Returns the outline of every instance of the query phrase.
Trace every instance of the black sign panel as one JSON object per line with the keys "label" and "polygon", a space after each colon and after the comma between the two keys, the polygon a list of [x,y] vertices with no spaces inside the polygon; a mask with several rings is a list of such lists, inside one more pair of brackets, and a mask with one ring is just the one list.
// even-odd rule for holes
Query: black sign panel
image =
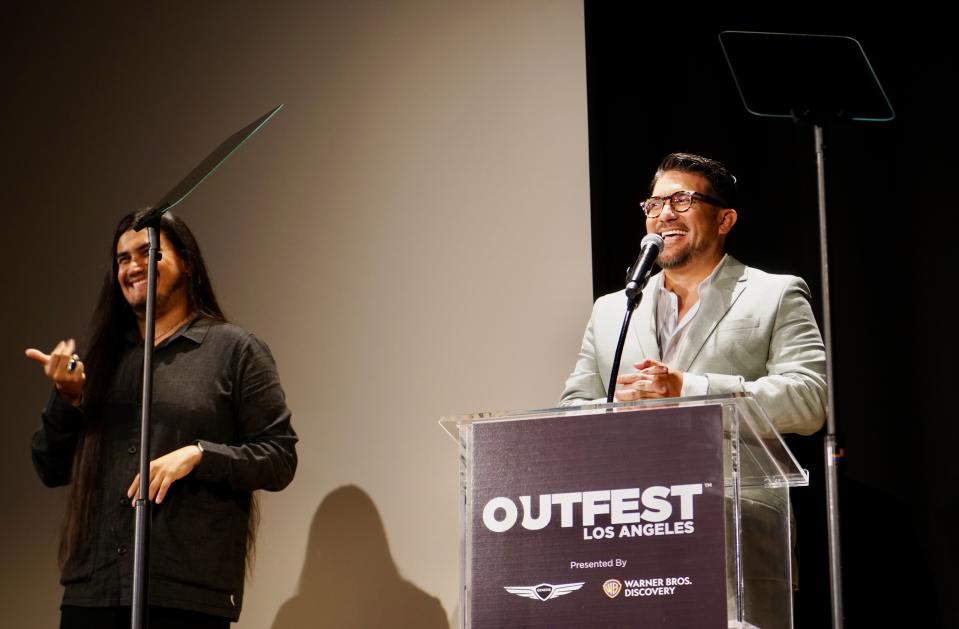
{"label": "black sign panel", "polygon": [[473,512],[471,524],[471,627],[479,629],[585,627],[659,627],[704,629],[726,627],[725,549],[721,407],[704,406],[480,423],[473,425],[471,479]]}

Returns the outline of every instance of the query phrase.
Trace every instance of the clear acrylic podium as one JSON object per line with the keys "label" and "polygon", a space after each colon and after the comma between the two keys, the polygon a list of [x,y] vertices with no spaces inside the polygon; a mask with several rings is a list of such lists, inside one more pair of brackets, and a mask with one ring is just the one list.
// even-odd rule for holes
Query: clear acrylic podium
{"label": "clear acrylic podium", "polygon": [[517,412],[492,412],[445,417],[439,422],[459,445],[461,461],[460,626],[464,628],[555,627],[759,627],[763,629],[792,628],[793,561],[789,488],[808,485],[808,478],[759,404],[748,393],[614,404],[600,404]]}

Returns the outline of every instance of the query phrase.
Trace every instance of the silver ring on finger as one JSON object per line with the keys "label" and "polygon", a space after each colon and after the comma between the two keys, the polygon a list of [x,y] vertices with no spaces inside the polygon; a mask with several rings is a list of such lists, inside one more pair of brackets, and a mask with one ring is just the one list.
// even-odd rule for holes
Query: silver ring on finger
{"label": "silver ring on finger", "polygon": [[75,353],[71,355],[71,356],[67,365],[67,369],[68,373],[74,373],[76,369],[79,362],[79,356]]}

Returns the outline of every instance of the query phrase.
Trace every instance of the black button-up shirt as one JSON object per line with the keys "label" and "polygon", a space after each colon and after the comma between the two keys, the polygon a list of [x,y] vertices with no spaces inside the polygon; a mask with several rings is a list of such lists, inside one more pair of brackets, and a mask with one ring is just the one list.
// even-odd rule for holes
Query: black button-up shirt
{"label": "black button-up shirt", "polygon": [[[204,451],[199,466],[187,476],[173,483],[161,505],[152,505],[149,592],[150,604],[192,610],[237,619],[242,605],[251,492],[258,489],[279,490],[291,482],[296,467],[295,436],[272,354],[263,342],[234,325],[198,318],[155,348],[150,460],[198,441]],[[141,341],[131,338],[101,410],[102,440],[90,520],[92,547],[79,549],[67,562],[60,579],[65,588],[63,604],[85,606],[129,605],[131,601],[135,511],[125,493],[137,474],[143,350]],[[80,427],[90,418],[54,393],[42,416],[42,428],[33,436],[33,462],[42,481],[49,486],[68,485]]]}

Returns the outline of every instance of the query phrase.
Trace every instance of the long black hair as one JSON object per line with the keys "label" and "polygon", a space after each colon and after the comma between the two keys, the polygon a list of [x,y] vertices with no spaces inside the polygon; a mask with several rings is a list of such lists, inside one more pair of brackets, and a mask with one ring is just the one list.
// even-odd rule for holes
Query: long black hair
{"label": "long black hair", "polygon": [[[101,446],[102,424],[100,409],[107,395],[126,345],[128,332],[136,329],[136,316],[123,295],[118,279],[117,244],[121,236],[132,228],[147,210],[142,208],[121,218],[115,230],[109,252],[111,263],[103,281],[96,307],[93,313],[88,343],[84,358],[85,382],[82,407],[88,420],[81,431],[74,457],[66,514],[60,541],[59,560],[61,568],[85,546],[88,540],[85,536],[93,527],[88,526],[92,501],[97,484],[96,478]],[[167,212],[161,218],[159,229],[184,265],[188,286],[189,312],[220,322],[227,321],[215,295],[199,245],[189,228],[179,217]],[[257,511],[255,501],[251,501],[251,517],[250,536],[255,534]],[[248,538],[248,558],[252,556],[252,542]]]}
{"label": "long black hair", "polygon": [[[97,304],[92,317],[90,339],[84,362],[87,379],[84,389],[84,406],[87,411],[95,411],[104,398],[124,348],[128,332],[136,327],[135,314],[123,295],[118,279],[118,266],[116,250],[119,239],[125,232],[130,231],[147,210],[138,210],[123,217],[116,227],[110,249],[110,267],[104,278]],[[214,293],[199,245],[185,222],[168,211],[162,216],[159,229],[184,265],[188,284],[188,311],[223,323],[227,320]]]}

